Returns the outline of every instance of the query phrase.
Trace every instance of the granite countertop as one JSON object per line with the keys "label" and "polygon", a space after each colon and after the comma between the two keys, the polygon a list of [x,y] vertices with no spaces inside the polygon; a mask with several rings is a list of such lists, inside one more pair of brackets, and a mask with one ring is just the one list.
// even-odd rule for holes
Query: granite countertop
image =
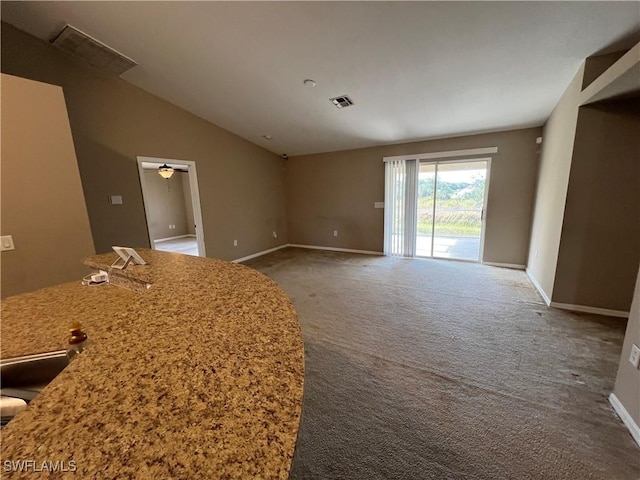
{"label": "granite countertop", "polygon": [[[112,285],[84,286],[78,281],[8,298],[2,301],[2,358],[65,349],[72,320],[80,320],[92,343],[31,404],[0,431],[2,439],[3,478],[182,479],[287,478],[295,446],[303,393],[304,355],[301,333],[295,309],[282,290],[271,279],[249,268],[224,261],[139,249],[148,266],[131,266],[124,272],[135,281],[151,282],[151,287],[141,292]],[[6,472],[4,461],[33,460],[38,466],[43,462],[74,462],[77,472]],[[111,264],[116,254],[107,254],[89,258],[85,263],[97,267]]]}

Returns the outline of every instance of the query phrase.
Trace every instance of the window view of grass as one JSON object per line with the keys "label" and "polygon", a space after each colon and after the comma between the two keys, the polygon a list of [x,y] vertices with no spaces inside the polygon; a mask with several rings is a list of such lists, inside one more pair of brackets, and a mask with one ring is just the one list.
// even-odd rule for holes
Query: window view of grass
{"label": "window view of grass", "polygon": [[[437,199],[436,216],[434,227],[436,235],[444,235],[464,237],[481,237],[481,216],[484,197],[484,191],[485,179],[483,174],[475,174],[470,181],[446,181],[439,176],[436,194]],[[433,193],[434,187],[433,174],[429,178],[421,175],[419,180],[418,213],[418,234],[425,234],[430,235],[433,222]]]}

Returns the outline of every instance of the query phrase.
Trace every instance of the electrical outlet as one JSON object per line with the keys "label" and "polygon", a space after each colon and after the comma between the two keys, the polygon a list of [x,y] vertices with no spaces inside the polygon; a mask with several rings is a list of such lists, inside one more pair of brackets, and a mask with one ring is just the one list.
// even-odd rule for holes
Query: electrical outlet
{"label": "electrical outlet", "polygon": [[238,241],[236,240],[235,241],[234,239],[233,244],[235,248],[238,244]]}
{"label": "electrical outlet", "polygon": [[273,234],[273,238],[276,239],[278,238],[277,232],[275,231],[273,231],[272,234]]}
{"label": "electrical outlet", "polygon": [[629,362],[635,367],[633,368],[638,368],[640,364],[640,347],[634,344],[632,344],[631,353],[630,352]]}
{"label": "electrical outlet", "polygon": [[1,236],[1,251],[15,250],[15,246],[11,235],[7,235],[5,236]]}
{"label": "electrical outlet", "polygon": [[336,230],[333,231],[333,236],[336,237],[338,236],[338,231]]}

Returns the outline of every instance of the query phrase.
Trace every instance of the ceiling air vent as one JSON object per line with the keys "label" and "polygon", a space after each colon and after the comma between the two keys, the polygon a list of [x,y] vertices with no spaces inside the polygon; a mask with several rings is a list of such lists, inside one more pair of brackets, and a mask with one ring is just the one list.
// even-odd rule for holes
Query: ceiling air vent
{"label": "ceiling air vent", "polygon": [[354,104],[354,103],[347,95],[344,95],[336,97],[330,99],[330,100],[337,108],[341,108],[348,107]]}
{"label": "ceiling air vent", "polygon": [[58,48],[75,57],[81,59],[98,68],[105,71],[116,75],[120,75],[138,64],[136,62],[108,46],[75,28],[67,24],[62,31],[51,43]]}

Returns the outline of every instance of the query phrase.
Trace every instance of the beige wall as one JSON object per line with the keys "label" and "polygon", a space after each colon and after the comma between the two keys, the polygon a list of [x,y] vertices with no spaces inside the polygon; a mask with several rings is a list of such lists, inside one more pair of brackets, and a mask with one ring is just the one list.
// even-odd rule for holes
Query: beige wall
{"label": "beige wall", "polygon": [[[384,168],[382,162],[382,154],[374,149],[366,149],[324,154],[295,157],[290,158],[287,164],[287,196],[289,241],[294,244],[313,245],[375,251],[382,251],[383,236],[383,209],[374,209],[374,202],[384,200]],[[333,230],[338,230],[338,237],[333,236]]]}
{"label": "beige wall", "polygon": [[[538,157],[535,140],[541,133],[540,127],[494,133],[312,155],[293,157],[287,163],[287,197],[290,243],[375,251],[383,250],[384,210],[374,208],[374,202],[384,200],[384,172],[383,157],[494,146],[499,148],[498,154],[493,155],[486,218],[484,261],[520,265],[525,265],[526,261]],[[338,237],[333,237],[333,230],[338,230]]]}
{"label": "beige wall", "polygon": [[627,52],[624,50],[607,54],[594,56],[590,57],[585,60],[585,64],[582,85],[583,90],[587,87]]}
{"label": "beige wall", "polygon": [[[225,259],[233,259],[287,243],[284,164],[278,156],[263,149],[120,79],[101,72],[59,51],[46,43],[3,23],[2,28],[2,72],[63,86],[95,245],[98,252],[109,251],[112,245],[148,246],[149,242],[136,160],[137,156],[173,158],[195,161],[197,165],[207,255]],[[124,204],[118,208],[108,204],[108,195],[122,194]],[[277,241],[272,238],[272,230],[279,232]],[[233,239],[238,239],[238,247],[233,246]]]}
{"label": "beige wall", "polygon": [[578,105],[584,70],[584,63],[579,69],[553,111],[544,127],[542,149],[539,171],[527,267],[529,274],[538,284],[550,301],[554,283],[564,212],[578,113]]}
{"label": "beige wall", "polygon": [[16,250],[2,252],[1,293],[3,297],[73,280],[79,280],[89,271],[81,264],[82,258],[94,253],[94,249],[62,88],[3,74],[1,86],[1,128],[2,144],[1,175],[2,235],[12,235]]}
{"label": "beige wall", "polygon": [[556,272],[552,298],[554,302],[602,308],[627,312],[631,304],[640,256],[640,143],[638,136],[640,129],[640,102],[627,100],[602,102],[580,108],[579,112]]}
{"label": "beige wall", "polygon": [[640,427],[640,370],[633,367],[628,360],[630,355],[632,344],[640,346],[640,270],[637,277],[629,319],[627,325],[617,376],[614,389],[614,393],[618,399],[623,405],[634,421]]}
{"label": "beige wall", "polygon": [[[148,170],[144,171],[147,199],[147,219],[153,240],[183,235],[187,235],[187,219],[185,201],[182,178],[183,174],[177,172],[169,179],[162,178],[156,170]],[[175,229],[171,229],[168,225],[175,225]]]}

